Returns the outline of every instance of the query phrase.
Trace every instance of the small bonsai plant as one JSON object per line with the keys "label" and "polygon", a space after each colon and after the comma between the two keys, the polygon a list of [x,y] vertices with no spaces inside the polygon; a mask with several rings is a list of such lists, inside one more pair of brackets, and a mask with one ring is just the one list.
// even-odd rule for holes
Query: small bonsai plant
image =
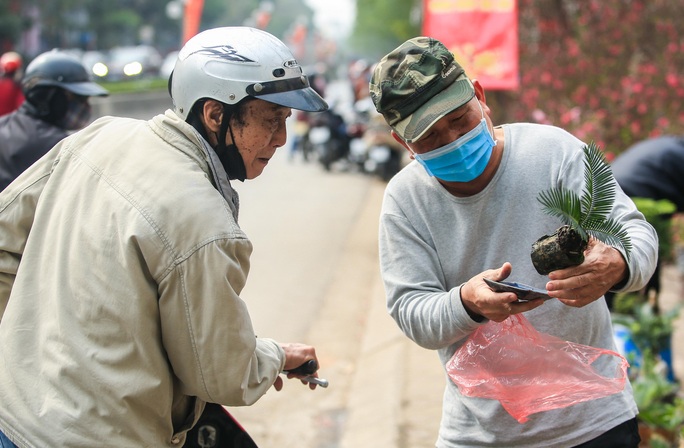
{"label": "small bonsai plant", "polygon": [[584,167],[585,187],[580,198],[575,191],[563,188],[553,188],[539,193],[538,200],[542,205],[545,213],[559,218],[564,223],[551,235],[544,235],[532,245],[531,257],[534,267],[540,274],[545,275],[551,271],[581,264],[584,259],[584,253],[590,236],[610,245],[621,247],[628,260],[632,246],[628,235],[620,223],[608,217],[615,199],[615,183],[612,173],[601,151],[595,143],[584,146]]}

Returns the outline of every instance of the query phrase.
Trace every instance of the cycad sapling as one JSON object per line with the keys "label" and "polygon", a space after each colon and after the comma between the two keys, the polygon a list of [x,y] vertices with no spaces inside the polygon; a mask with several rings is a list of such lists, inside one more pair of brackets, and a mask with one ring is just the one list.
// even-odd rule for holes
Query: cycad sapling
{"label": "cycad sapling", "polygon": [[630,239],[622,224],[608,217],[612,209],[615,197],[615,180],[602,152],[595,143],[584,146],[584,168],[585,186],[581,197],[574,191],[563,188],[554,188],[541,192],[538,197],[545,213],[558,217],[564,223],[554,234],[543,236],[533,244],[531,256],[534,267],[540,274],[545,275],[552,271],[581,264],[584,259],[584,252],[591,236],[609,245],[622,248],[628,260],[632,246]]}

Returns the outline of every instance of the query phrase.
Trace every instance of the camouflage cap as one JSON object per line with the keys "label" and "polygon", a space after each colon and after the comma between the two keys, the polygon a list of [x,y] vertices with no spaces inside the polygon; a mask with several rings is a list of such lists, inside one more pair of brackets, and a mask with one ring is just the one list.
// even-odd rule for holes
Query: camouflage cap
{"label": "camouflage cap", "polygon": [[370,82],[370,95],[378,112],[382,114],[387,122],[403,140],[409,143],[416,141],[433,125],[442,117],[471,100],[475,94],[474,87],[466,75],[464,70],[454,59],[453,55],[440,41],[427,37],[417,37],[407,41],[387,55],[375,66]]}

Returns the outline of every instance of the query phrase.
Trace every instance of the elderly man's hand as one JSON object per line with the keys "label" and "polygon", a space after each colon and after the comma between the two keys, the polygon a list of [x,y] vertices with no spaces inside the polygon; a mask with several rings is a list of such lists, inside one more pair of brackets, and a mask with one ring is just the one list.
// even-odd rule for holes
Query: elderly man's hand
{"label": "elderly man's hand", "polygon": [[616,249],[594,238],[590,238],[588,246],[584,253],[585,259],[581,265],[551,272],[546,287],[549,295],[558,299],[566,305],[576,307],[582,307],[598,299],[614,286],[624,280],[628,274],[628,267],[621,253]]}

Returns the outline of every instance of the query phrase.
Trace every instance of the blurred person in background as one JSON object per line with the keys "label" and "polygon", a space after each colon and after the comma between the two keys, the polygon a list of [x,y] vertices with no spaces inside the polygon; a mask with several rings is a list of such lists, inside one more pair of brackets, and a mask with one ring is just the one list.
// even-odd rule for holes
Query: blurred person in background
{"label": "blurred person in background", "polygon": [[684,212],[684,136],[667,135],[641,141],[629,147],[617,156],[611,164],[613,174],[618,183],[626,194],[631,197],[639,197],[657,200],[666,199],[675,204],[678,212]]}
{"label": "blurred person in background", "polygon": [[[641,289],[653,271],[657,255],[657,234],[626,195],[616,188],[616,199],[609,216],[624,225],[633,245],[629,255],[594,238],[590,239],[582,264],[540,275],[531,263],[530,247],[541,235],[550,234],[558,227],[558,219],[536,208],[538,192],[561,186],[580,193],[584,186],[584,143],[560,128],[545,125],[516,123],[494,126],[483,88],[477,80],[471,80],[443,43],[425,36],[407,41],[378,62],[371,79],[370,93],[376,108],[414,160],[391,179],[385,191],[379,226],[379,252],[388,310],[403,332],[420,346],[437,351],[443,367],[479,327],[522,313],[539,332],[584,345],[616,351],[609,312],[602,298],[608,290],[629,291]],[[613,447],[637,448],[639,441],[636,404],[628,381],[621,392],[561,409],[535,413],[523,425],[511,416],[498,400],[467,397],[447,375],[437,447],[444,448],[485,446],[494,447]],[[482,279],[502,281],[514,271],[523,282],[545,291],[553,300],[536,299],[518,304],[516,295],[509,292],[495,293]]]}
{"label": "blurred person in background", "polygon": [[16,111],[0,118],[0,191],[5,189],[14,179],[44,155],[71,131],[81,129],[89,123],[91,117],[90,96],[107,96],[107,90],[90,80],[88,73],[80,62],[72,56],[56,51],[50,51],[37,56],[27,67],[20,84],[26,100]]}
{"label": "blurred person in background", "polygon": [[0,117],[14,111],[24,102],[24,96],[19,81],[23,66],[23,59],[18,53],[11,51],[3,54],[0,58]]}
{"label": "blurred person in background", "polygon": [[180,52],[168,85],[174,108],[147,120],[105,116],[61,141],[0,194],[0,312],[5,311],[0,322],[0,432],[18,446],[97,446],[140,447],[183,446],[187,433],[199,419],[207,403],[235,406],[252,405],[272,388],[283,388],[282,374],[305,381],[306,375],[290,372],[305,363],[318,362],[314,347],[299,343],[281,343],[255,334],[246,304],[240,296],[248,275],[253,244],[238,225],[239,199],[230,182],[258,178],[287,139],[286,122],[292,110],[323,111],[328,105],[312,88],[289,49],[273,35],[248,27],[232,27],[207,30],[190,39]]}
{"label": "blurred person in background", "polygon": [[[289,160],[293,160],[297,152],[301,152],[303,161],[308,161],[311,156],[312,145],[309,139],[309,131],[316,117],[307,111],[297,110],[293,112],[294,117],[293,136],[288,156]],[[319,94],[322,98],[326,98],[326,88],[328,84],[327,75],[327,67],[323,64],[316,64],[313,69],[307,73],[310,85],[315,92]]]}
{"label": "blurred person in background", "polygon": [[[656,200],[668,200],[676,206],[676,213],[684,213],[684,136],[667,135],[648,139],[635,143],[617,156],[611,164],[611,169],[616,180],[624,192],[632,198],[646,198]],[[660,291],[660,271],[661,263],[659,259],[656,270],[646,286],[646,291],[653,290],[657,295]],[[611,296],[608,305],[612,308],[612,298]],[[663,217],[669,219],[672,215]]]}
{"label": "blurred person in background", "polygon": [[354,104],[368,97],[369,96],[369,92],[368,88],[371,74],[371,69],[373,66],[365,59],[357,59],[350,64],[348,71],[348,75],[352,91],[352,98]]}

